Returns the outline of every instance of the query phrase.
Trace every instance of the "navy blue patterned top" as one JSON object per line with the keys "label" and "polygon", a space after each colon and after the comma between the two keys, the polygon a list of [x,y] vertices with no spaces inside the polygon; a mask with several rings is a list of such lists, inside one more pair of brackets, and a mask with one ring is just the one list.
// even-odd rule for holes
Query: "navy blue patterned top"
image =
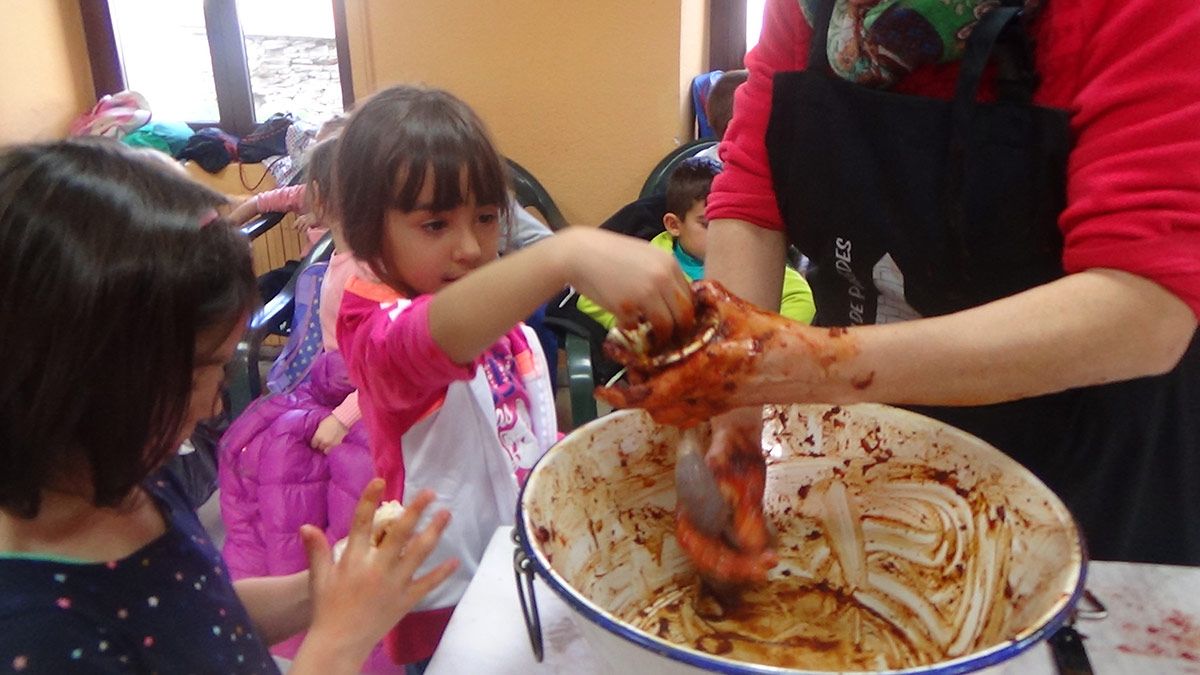
{"label": "navy blue patterned top", "polygon": [[128,557],[105,563],[84,563],[0,553],[0,673],[279,673],[266,647],[253,630],[245,609],[237,598],[226,567],[188,503],[181,486],[164,471],[149,478],[144,486],[155,499],[168,523],[166,532]]}

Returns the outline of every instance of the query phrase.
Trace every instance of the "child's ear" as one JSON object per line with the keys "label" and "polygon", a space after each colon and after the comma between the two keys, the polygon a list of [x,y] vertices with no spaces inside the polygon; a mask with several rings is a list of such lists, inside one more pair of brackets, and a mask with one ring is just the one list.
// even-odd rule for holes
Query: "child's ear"
{"label": "child's ear", "polygon": [[682,227],[682,221],[673,213],[669,212],[663,215],[663,223],[666,230],[673,236],[677,237],[680,235]]}

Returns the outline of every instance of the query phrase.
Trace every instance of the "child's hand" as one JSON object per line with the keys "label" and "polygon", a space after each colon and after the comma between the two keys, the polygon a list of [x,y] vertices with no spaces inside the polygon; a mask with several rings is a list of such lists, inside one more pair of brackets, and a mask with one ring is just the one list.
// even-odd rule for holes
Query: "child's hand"
{"label": "child's hand", "polygon": [[315,217],[312,213],[304,213],[296,216],[293,223],[293,226],[296,231],[300,233],[305,233],[309,229],[317,225],[318,224]]}
{"label": "child's hand", "polygon": [[242,226],[259,215],[256,197],[254,195],[250,195],[235,206],[230,212],[227,219],[236,226]]}
{"label": "child's hand", "polygon": [[310,441],[310,445],[313,449],[326,454],[335,446],[341,443],[348,432],[347,427],[333,415],[329,415],[320,422]]}
{"label": "child's hand", "polygon": [[596,229],[572,228],[568,233],[576,238],[569,250],[570,283],[581,293],[612,312],[621,327],[632,327],[643,320],[651,324],[656,336],[665,340],[678,329],[689,330],[694,322],[694,311],[689,283],[671,254],[647,245],[643,240]]}
{"label": "child's hand", "polygon": [[450,519],[448,511],[438,511],[424,531],[414,534],[419,519],[435,496],[426,489],[405,505],[402,516],[383,525],[382,541],[377,545],[372,544],[372,523],[384,486],[382,479],[376,478],[365,489],[356,508],[345,551],[337,562],[333,561],[329,544],[323,532],[308,524],[301,531],[310,564],[310,584],[313,601],[313,619],[308,636],[297,657],[297,665],[303,660],[308,665],[331,663],[361,665],[375,644],[427,594],[451,575],[459,567],[456,559],[446,560],[419,579],[412,578],[417,569],[433,550]]}

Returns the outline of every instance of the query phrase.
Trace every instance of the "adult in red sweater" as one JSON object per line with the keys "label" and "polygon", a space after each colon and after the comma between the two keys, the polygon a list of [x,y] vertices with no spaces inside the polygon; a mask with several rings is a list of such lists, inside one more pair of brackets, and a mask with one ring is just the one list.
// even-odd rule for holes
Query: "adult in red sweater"
{"label": "adult in red sweater", "polygon": [[[735,117],[719,150],[725,166],[709,197],[709,276],[761,307],[778,306],[785,246],[794,242],[815,264],[816,325],[848,330],[801,328],[778,337],[746,366],[748,376],[726,405],[745,406],[773,402],[884,402],[909,406],[978,434],[1023,463],[1061,495],[1081,523],[1093,557],[1200,565],[1200,347],[1194,338],[1200,306],[1200,75],[1189,47],[1200,30],[1200,5],[1191,0],[1052,0],[998,3],[981,0],[770,0],[760,45],[746,57],[751,78],[737,92]],[[758,410],[742,408],[718,418],[711,456],[726,452],[731,438],[754,433]],[[652,396],[679,399],[673,376],[669,370],[651,382]]]}

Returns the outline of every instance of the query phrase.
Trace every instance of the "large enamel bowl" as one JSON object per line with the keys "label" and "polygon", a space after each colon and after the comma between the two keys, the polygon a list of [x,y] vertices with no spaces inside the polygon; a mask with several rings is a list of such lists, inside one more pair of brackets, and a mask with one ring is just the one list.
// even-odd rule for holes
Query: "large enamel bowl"
{"label": "large enamel bowl", "polygon": [[799,406],[770,410],[764,430],[764,447],[769,450],[765,508],[775,528],[781,561],[766,585],[749,591],[739,606],[700,593],[696,572],[675,541],[673,530],[675,428],[659,426],[641,411],[621,411],[581,427],[549,451],[533,470],[522,492],[517,517],[518,536],[534,572],[575,611],[572,617],[593,648],[618,673],[718,671],[732,673],[832,672],[959,673],[982,669],[1014,657],[1061,627],[1082,592],[1086,555],[1075,522],[1058,498],[1027,470],[984,441],[935,420],[885,405]]}

